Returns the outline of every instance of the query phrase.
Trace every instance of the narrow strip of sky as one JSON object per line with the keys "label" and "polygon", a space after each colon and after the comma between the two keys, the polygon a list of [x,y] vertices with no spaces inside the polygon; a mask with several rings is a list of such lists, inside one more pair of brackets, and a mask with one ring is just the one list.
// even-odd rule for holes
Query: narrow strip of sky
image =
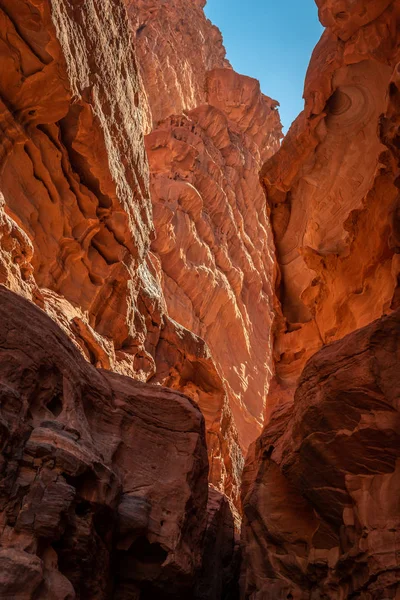
{"label": "narrow strip of sky", "polygon": [[222,32],[228,57],[234,69],[240,73],[259,79],[263,93],[281,102],[280,113],[285,133],[304,106],[302,99],[305,75],[312,52],[323,31],[318,19],[317,9],[314,0],[230,0],[208,0],[205,10],[208,17]]}

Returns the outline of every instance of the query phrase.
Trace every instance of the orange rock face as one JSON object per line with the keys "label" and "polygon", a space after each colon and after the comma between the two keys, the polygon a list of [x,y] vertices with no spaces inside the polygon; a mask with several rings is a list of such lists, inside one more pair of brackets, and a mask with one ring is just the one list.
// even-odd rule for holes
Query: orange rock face
{"label": "orange rock face", "polygon": [[[95,364],[146,379],[155,371],[153,355],[161,318],[161,294],[153,283],[152,266],[147,254],[153,227],[148,187],[148,171],[143,144],[141,112],[138,106],[140,88],[125,9],[120,1],[113,3],[99,21],[95,1],[74,8],[63,3],[44,0],[2,0],[0,6],[2,43],[1,48],[2,69],[0,78],[2,146],[1,159],[1,282],[33,299],[57,320],[82,349],[85,356]],[[153,317],[149,318],[141,304],[152,308]]]}
{"label": "orange rock face", "polygon": [[400,57],[398,27],[400,7],[398,2],[322,2],[318,3],[323,23],[328,26],[313,54],[305,83],[305,109],[292,126],[279,151],[263,166],[262,177],[270,207],[280,273],[276,285],[282,311],[276,322],[275,346],[276,380],[269,402],[269,412],[282,400],[292,397],[296,383],[307,359],[321,347],[365,325],[390,310],[394,298],[399,270],[396,215],[398,208],[398,153],[387,140],[382,124],[392,119],[395,83],[390,84]]}
{"label": "orange rock face", "polygon": [[[144,382],[163,383],[194,397],[206,412],[211,482],[234,503],[239,504],[239,486],[243,460],[221,376],[204,341],[168,316],[167,307],[159,280],[161,273],[159,259],[149,251],[155,235],[150,196],[149,173],[144,141],[148,105],[138,69],[130,23],[122,0],[104,3],[98,1],[67,3],[45,0],[0,0],[2,69],[0,75],[1,114],[0,229],[0,282],[31,300],[48,313],[70,337],[88,361],[97,366],[128,375]],[[206,63],[226,66],[220,35],[202,16],[206,25],[215,34]],[[190,551],[183,558],[187,590],[200,562]],[[155,570],[149,567],[143,577],[153,581],[166,557],[164,548],[158,551]],[[221,500],[218,510],[214,510],[214,525],[219,527],[218,519],[227,520],[225,503]],[[184,520],[176,513],[178,528],[173,534],[174,540],[184,536]],[[202,534],[198,540],[188,542],[195,554],[201,554]],[[138,547],[138,553],[147,551],[151,536],[145,533],[144,547]],[[72,582],[77,594],[88,599],[88,593]],[[150,468],[150,458],[143,447],[143,463]],[[205,72],[201,62],[195,69]],[[135,474],[136,465],[131,465],[131,475]],[[197,4],[192,10],[203,13]],[[160,495],[159,510],[164,505]],[[194,94],[195,104],[201,99]]]}
{"label": "orange rock face", "polygon": [[[226,430],[224,414],[232,413],[233,425],[237,430],[241,447],[246,449],[260,431],[264,420],[266,397],[270,380],[272,307],[274,270],[273,241],[259,175],[261,164],[278,149],[281,132],[277,103],[262,94],[257,81],[237,74],[227,64],[219,33],[204,16],[201,3],[188,3],[177,0],[160,5],[151,1],[129,3],[129,13],[136,26],[136,45],[147,98],[152,116],[153,130],[146,138],[151,177],[151,190],[156,238],[151,247],[160,259],[162,286],[169,316],[206,341],[222,386],[218,396],[199,403],[206,417],[208,429],[215,431],[216,422],[231,448],[229,455],[238,456],[237,443]],[[180,385],[171,373],[178,388],[189,391],[183,380]],[[168,86],[168,94],[162,93],[164,86]]]}
{"label": "orange rock face", "polygon": [[205,87],[207,71],[216,68],[231,67],[226,59],[220,31],[206,19],[203,9],[205,0],[170,0],[163,2],[156,0],[125,0],[129,15],[135,35],[135,45],[144,86],[144,103],[148,103],[148,125],[151,129],[161,120],[173,114],[192,109],[206,102]]}
{"label": "orange rock face", "polygon": [[[204,16],[203,2],[127,3],[128,16],[122,0],[99,8],[97,0],[72,6],[49,0],[0,0],[2,37],[0,91],[2,102],[2,142],[0,184],[0,282],[35,302],[57,321],[92,364],[187,393],[198,402],[206,416],[212,483],[238,505],[242,457],[237,430],[244,448],[260,430],[269,376],[271,306],[272,242],[258,172],[262,162],[277,148],[280,135],[279,117],[273,102],[261,94],[257,82],[234,74],[226,60],[220,33]],[[195,208],[189,229],[204,228],[193,236],[178,219],[171,244],[164,222],[169,218],[164,196],[158,190],[164,180],[179,203],[179,184],[196,194],[202,206]],[[175,172],[174,127],[158,124],[159,120],[192,109],[182,130],[195,127],[199,155],[191,156],[189,138],[183,139],[178,178]],[[164,160],[152,147],[157,137],[170,136]],[[154,129],[147,141],[153,171],[151,188],[142,134]],[[185,269],[176,276],[178,255],[184,256]],[[221,331],[229,331],[226,341],[221,341]],[[173,277],[179,282],[174,298]],[[213,203],[216,188],[222,190]]]}
{"label": "orange rock face", "polygon": [[[279,120],[269,101],[262,96],[255,81],[226,70],[217,70],[209,73],[210,103],[181,116],[165,120],[146,140],[151,172],[151,185],[157,237],[152,246],[160,258],[163,273],[162,284],[169,315],[206,341],[225,387],[242,444],[245,448],[254,438],[263,420],[266,393],[269,381],[271,356],[270,332],[272,319],[271,300],[272,296],[273,260],[272,236],[268,220],[263,192],[258,180],[261,152],[255,141],[257,133],[268,148],[268,129]],[[246,126],[255,126],[251,113],[255,106],[263,108],[260,120],[265,132],[247,133]],[[230,120],[223,108],[223,101],[230,107],[236,101],[237,121]],[[276,146],[273,129],[270,150]]]}
{"label": "orange rock face", "polygon": [[243,482],[242,576],[240,580],[243,600],[299,600],[359,598],[363,600],[395,599],[400,593],[397,547],[399,531],[398,483],[399,445],[399,303],[399,206],[400,37],[400,3],[396,1],[345,2],[317,0],[321,20],[327,27],[312,57],[305,84],[305,109],[292,126],[279,151],[264,165],[262,172],[276,245],[279,273],[275,285],[280,306],[275,324],[274,354],[275,371],[267,406],[268,425],[248,453]]}

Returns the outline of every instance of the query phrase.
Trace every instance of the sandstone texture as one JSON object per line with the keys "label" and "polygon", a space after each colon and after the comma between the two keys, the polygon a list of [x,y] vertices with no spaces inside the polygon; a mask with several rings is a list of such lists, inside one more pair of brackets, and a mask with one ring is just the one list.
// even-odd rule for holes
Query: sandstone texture
{"label": "sandstone texture", "polygon": [[263,192],[259,179],[260,166],[280,147],[281,127],[276,102],[262,94],[258,81],[235,73],[227,63],[219,31],[204,17],[203,2],[141,0],[128,3],[128,11],[136,32],[136,47],[149,110],[151,131],[146,137],[156,238],[151,247],[160,261],[162,287],[169,316],[206,342],[222,383],[223,393],[208,406],[199,402],[208,423],[218,423],[232,448],[230,455],[239,454],[221,415],[231,412],[233,427],[237,429],[240,446],[245,450],[261,430],[264,420],[266,399],[271,377],[271,333],[273,313],[274,246]]}
{"label": "sandstone texture", "polygon": [[268,201],[275,238],[279,273],[276,282],[277,295],[281,306],[275,326],[274,356],[275,360],[275,379],[268,405],[269,414],[276,405],[292,398],[300,374],[307,360],[321,347],[369,323],[394,307],[399,270],[398,253],[398,192],[399,160],[395,129],[398,124],[399,28],[400,3],[384,1],[353,2],[317,0],[321,21],[327,28],[313,54],[305,82],[305,110],[293,124],[280,149],[262,168],[262,178]]}
{"label": "sandstone texture", "polygon": [[245,521],[243,532],[244,561],[243,566],[243,598],[274,600],[291,598],[297,600],[359,598],[365,600],[397,599],[400,592],[399,553],[400,517],[398,488],[400,475],[400,310],[332,344],[319,351],[307,364],[297,389],[293,408],[281,406],[251,451],[246,468],[243,486]]}
{"label": "sandstone texture", "polygon": [[[268,303],[272,275],[264,272],[264,264],[272,265],[272,245],[258,172],[262,162],[276,149],[280,135],[279,117],[274,103],[262,95],[256,82],[234,74],[226,60],[220,32],[204,17],[202,2],[152,2],[33,0],[1,0],[1,61],[0,87],[1,109],[0,198],[0,282],[38,304],[63,328],[89,362],[100,367],[182,391],[198,402],[206,417],[211,482],[238,508],[243,449],[260,431],[269,376],[271,310]],[[196,125],[200,157],[192,157],[189,138],[181,140],[180,176],[176,174],[173,125],[155,125],[174,114],[209,103],[214,106],[186,118],[187,136]],[[191,237],[181,219],[191,209],[176,210],[177,222],[167,226],[170,212],[165,201],[180,203],[180,183],[196,196]],[[151,187],[143,134],[148,133],[147,147],[154,170]],[[153,146],[160,135],[167,155],[163,162]],[[176,264],[181,254],[185,267],[177,277]],[[231,332],[226,343],[219,339],[225,327]],[[243,345],[231,359],[238,335]],[[165,198],[159,190],[164,180],[168,185]],[[197,235],[194,227],[204,221],[204,230]],[[252,235],[262,242],[255,251]],[[213,198],[215,188],[221,188],[220,198]],[[259,338],[261,353],[254,346]]]}
{"label": "sandstone texture", "polygon": [[161,317],[161,294],[153,283],[154,276],[148,250],[153,230],[141,112],[138,105],[140,86],[126,12],[122,2],[65,2],[59,0],[0,0],[2,68],[0,78],[1,113],[1,282],[32,299],[51,314],[82,349],[83,353],[92,363],[146,380],[155,371],[154,354]]}
{"label": "sandstone texture", "polygon": [[[31,303],[0,286],[0,433],[1,455],[0,514],[0,597],[5,600],[59,600],[188,598],[194,585],[194,577],[201,567],[203,541],[206,527],[207,483],[208,466],[203,416],[192,401],[181,394],[158,386],[152,386],[112,372],[96,369],[85,360],[57,324]],[[229,554],[228,537],[224,553]]]}
{"label": "sandstone texture", "polygon": [[400,368],[399,243],[400,2],[317,0],[320,18],[326,29],[312,56],[305,84],[305,109],[292,126],[279,151],[262,167],[261,178],[265,189],[276,246],[277,272],[275,287],[277,300],[274,333],[274,374],[268,398],[265,430],[248,452],[242,487],[243,506],[241,596],[245,600],[379,600],[400,598],[398,542],[400,523],[398,497]]}
{"label": "sandstone texture", "polygon": [[9,600],[297,600],[399,600],[400,318],[400,115],[400,0],[315,0],[325,31],[313,54],[305,83],[305,107],[283,142],[277,102],[263,94],[257,81],[235,72],[227,60],[220,33],[205,16],[203,0],[0,0],[0,597]]}
{"label": "sandstone texture", "polygon": [[[91,365],[135,378],[136,383],[116,378],[116,385],[136,386],[131,393],[160,427],[160,437],[175,438],[175,428],[185,430],[186,414],[174,412],[174,402],[183,403],[181,391],[194,399],[206,415],[209,463],[205,460],[203,442],[193,444],[194,436],[172,442],[173,448],[146,438],[134,424],[115,426],[122,439],[133,437],[129,451],[137,457],[116,467],[109,456],[104,464],[113,482],[122,468],[144,489],[150,484],[135,471],[155,469],[157,477],[168,458],[180,474],[175,477],[167,468],[156,487],[160,497],[154,500],[158,529],[174,519],[170,546],[154,539],[146,524],[151,518],[150,499],[122,501],[121,480],[114,491],[95,495],[97,471],[88,467],[71,476],[63,463],[57,475],[38,484],[42,489],[60,476],[60,488],[54,488],[49,504],[43,504],[43,518],[55,520],[43,543],[41,532],[16,543],[20,526],[1,542],[5,569],[12,573],[0,596],[16,598],[47,597],[110,598],[112,587],[115,598],[151,598],[168,592],[173,598],[191,593],[219,597],[231,584],[230,560],[235,544],[231,525],[239,526],[239,490],[243,459],[226,392],[226,385],[204,340],[169,315],[161,284],[162,274],[160,260],[150,247],[155,235],[144,134],[152,129],[153,118],[142,76],[151,65],[147,61],[139,70],[133,17],[122,0],[102,2],[95,0],[0,0],[1,69],[0,74],[1,126],[0,179],[0,283],[40,306],[61,328]],[[193,82],[198,88],[191,101],[189,87],[181,89],[181,102],[170,110],[180,109],[202,102],[203,79],[209,66],[228,67],[219,32],[205,19],[199,2],[192,7],[213,35],[203,62],[193,53]],[[96,507],[92,512],[82,499],[82,515],[93,514],[86,523],[65,529],[66,514],[73,510],[78,488],[88,485]],[[181,508],[169,506],[163,497],[185,487],[185,468],[192,472],[194,487],[200,486],[201,492],[183,491]],[[99,403],[67,408],[78,412],[70,419],[78,421],[83,410],[99,411],[103,401],[114,412],[109,389],[102,400],[102,389],[94,393]],[[10,447],[3,466],[6,483],[11,463],[18,478],[20,450],[26,439]],[[38,425],[37,418],[23,411],[10,417],[25,432]],[[91,415],[94,428],[97,416],[104,436],[116,437],[109,416]],[[16,501],[32,493],[41,504],[41,494],[28,486],[39,478],[33,470]],[[122,547],[114,540],[120,500],[124,516]],[[41,387],[41,354],[34,344],[27,356],[38,363],[37,386]],[[209,503],[210,517],[207,512],[206,470],[219,501]],[[207,565],[201,563],[205,543],[209,564],[214,570],[212,589],[208,589]],[[165,42],[182,56],[182,43],[167,30]],[[100,462],[103,442],[93,441],[90,461]],[[49,583],[41,546],[50,548],[48,558],[54,585]],[[44,431],[42,440],[50,456],[57,452]],[[166,77],[165,99],[173,95],[173,78]],[[217,553],[222,552],[225,574],[221,578],[213,565],[222,560]],[[32,583],[18,582],[25,568],[32,571]],[[13,484],[5,490],[4,503],[14,502]],[[175,389],[171,394],[144,383],[149,381]],[[68,385],[78,388],[83,366]],[[111,520],[99,534],[93,522]],[[153,398],[166,405],[158,418]],[[148,7],[136,4],[145,20]],[[216,541],[211,534],[206,542],[206,531],[219,531]],[[66,530],[65,546],[58,541]],[[61,408],[55,399],[55,418]],[[34,513],[28,516],[33,532]],[[50,426],[64,432],[63,424]],[[77,425],[77,440],[84,435]],[[15,344],[24,349],[25,338]],[[24,328],[20,313],[18,329]],[[90,438],[95,434],[84,424]],[[175,420],[169,434],[169,419]],[[202,585],[193,575],[201,574]],[[108,374],[109,388],[114,381]]]}
{"label": "sandstone texture", "polygon": [[207,72],[214,68],[230,68],[220,32],[205,16],[203,9],[206,0],[170,0],[166,1],[152,0],[124,0],[135,36],[135,43],[139,66],[143,77],[143,95],[148,105],[147,116],[150,129],[161,120],[173,114],[180,114],[184,111],[192,109],[206,102],[205,87]]}

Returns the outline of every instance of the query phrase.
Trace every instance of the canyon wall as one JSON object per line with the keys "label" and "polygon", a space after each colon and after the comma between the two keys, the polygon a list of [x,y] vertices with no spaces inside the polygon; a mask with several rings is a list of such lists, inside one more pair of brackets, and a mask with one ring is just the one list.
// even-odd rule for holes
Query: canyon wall
{"label": "canyon wall", "polygon": [[[150,126],[149,108],[139,70],[131,26],[123,1],[0,0],[1,40],[0,270],[2,323],[0,362],[3,399],[1,405],[1,597],[17,599],[61,599],[152,598],[221,597],[234,582],[230,564],[234,551],[240,478],[243,460],[222,380],[206,342],[170,317],[162,289],[160,261],[150,248],[155,236],[144,135]],[[203,417],[187,396],[159,387],[164,381],[176,390],[186,391],[200,403],[207,414],[208,461]]]}
{"label": "canyon wall", "polygon": [[[326,29],[313,54],[305,83],[305,108],[282,143],[277,103],[263,94],[257,81],[235,72],[226,58],[220,32],[204,17],[204,0],[0,0],[1,71],[0,210],[0,596],[12,600],[237,600],[239,558],[237,531],[242,517],[240,596],[249,600],[398,599],[399,473],[399,228],[400,0],[317,0],[320,18]],[[240,500],[243,457],[248,452]]]}
{"label": "canyon wall", "polygon": [[[227,408],[223,408],[220,400],[201,405],[207,421],[210,411],[231,411],[241,446],[245,451],[261,430],[271,374],[271,337],[274,260],[273,239],[259,177],[260,166],[279,148],[281,128],[276,102],[262,94],[258,81],[235,73],[227,62],[219,31],[205,17],[202,8],[205,3],[176,0],[161,4],[152,0],[128,3],[130,17],[136,29],[136,45],[150,117],[151,131],[145,140],[150,166],[154,222],[157,235],[151,247],[160,259],[162,288],[170,317],[206,341],[228,400]],[[178,381],[175,373],[171,371],[167,385]]]}
{"label": "canyon wall", "polygon": [[227,62],[220,32],[204,17],[203,2],[109,2],[100,9],[97,1],[66,3],[62,1],[1,0],[3,69],[0,84],[2,104],[1,205],[1,283],[35,302],[59,324],[93,365],[185,392],[199,404],[206,418],[211,483],[228,497],[237,512],[243,452],[261,430],[269,379],[273,242],[258,174],[262,162],[277,149],[282,132],[275,102],[262,95],[257,81],[237,75]]}
{"label": "canyon wall", "polygon": [[358,3],[318,1],[320,17],[326,29],[312,56],[305,83],[305,109],[292,126],[279,151],[263,167],[261,175],[270,210],[276,245],[279,273],[276,288],[281,309],[277,317],[274,348],[275,372],[274,388],[269,401],[269,411],[279,402],[291,397],[305,363],[318,349],[369,323],[394,307],[399,268],[397,212],[398,208],[398,154],[394,144],[388,139],[387,129],[396,125],[392,120],[397,108],[396,89],[397,73],[395,67],[400,57],[398,28],[399,2],[378,2]]}
{"label": "canyon wall", "polygon": [[0,591],[3,598],[123,599],[235,597],[236,533],[240,523],[239,500],[243,453],[262,428],[270,376],[274,261],[273,239],[258,173],[263,162],[277,150],[282,133],[276,103],[261,93],[258,82],[234,72],[226,59],[220,33],[203,15],[204,2],[151,2],[35,0],[0,0],[1,31],[0,284],[3,336],[0,358],[4,399],[2,406],[1,561]]}
{"label": "canyon wall", "polygon": [[400,523],[399,503],[400,465],[400,378],[399,373],[400,349],[400,311],[391,314],[318,351],[306,365],[296,391],[294,405],[281,405],[255,445],[246,466],[243,484],[244,506],[242,590],[244,598],[268,600],[292,599],[301,600],[322,599],[337,600],[356,598],[364,600],[398,599],[400,588],[400,576],[398,543]]}
{"label": "canyon wall", "polygon": [[305,84],[305,109],[292,126],[279,151],[263,167],[261,176],[269,206],[276,247],[278,271],[275,287],[279,303],[274,333],[274,374],[267,405],[267,427],[250,450],[245,468],[242,494],[244,517],[242,536],[243,559],[241,585],[243,599],[281,600],[348,599],[379,600],[399,597],[398,537],[400,529],[398,497],[400,367],[399,362],[399,217],[400,13],[400,1],[356,2],[317,0],[320,18],[326,29],[312,56]]}

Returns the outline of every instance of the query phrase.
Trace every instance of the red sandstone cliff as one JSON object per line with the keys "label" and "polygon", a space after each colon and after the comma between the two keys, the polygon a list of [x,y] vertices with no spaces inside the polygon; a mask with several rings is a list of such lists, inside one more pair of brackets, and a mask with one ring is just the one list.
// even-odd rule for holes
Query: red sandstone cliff
{"label": "red sandstone cliff", "polygon": [[400,527],[398,502],[399,416],[399,314],[393,311],[399,307],[399,205],[400,23],[400,1],[345,2],[317,0],[321,19],[327,28],[313,54],[305,82],[305,110],[293,124],[279,151],[263,166],[262,173],[275,238],[278,267],[276,291],[280,306],[275,324],[274,343],[275,376],[268,400],[267,427],[249,452],[244,475],[243,494],[244,522],[242,532],[243,559],[241,584],[242,598],[272,600],[350,599],[375,600],[398,597],[400,592],[397,541]]}
{"label": "red sandstone cliff", "polygon": [[400,590],[398,538],[400,522],[398,499],[400,446],[400,378],[399,374],[400,348],[400,312],[389,315],[320,350],[307,364],[297,389],[293,408],[286,406],[277,411],[255,446],[246,466],[243,487],[245,513],[242,544],[244,550],[242,584],[243,598],[270,600],[288,599],[307,600],[316,598],[377,600],[397,598]]}
{"label": "red sandstone cliff", "polygon": [[[399,268],[397,255],[398,165],[397,150],[386,140],[385,123],[393,117],[397,76],[396,65],[399,59],[399,2],[318,2],[320,17],[327,28],[313,54],[305,82],[305,110],[293,124],[280,149],[263,167],[262,178],[269,204],[276,245],[279,274],[276,285],[282,312],[277,319],[274,350],[277,383],[284,398],[290,396],[307,359],[323,345],[338,339],[378,318],[393,306]],[[279,392],[271,395],[269,405],[270,411],[279,400]]]}
{"label": "red sandstone cliff", "polygon": [[[50,465],[48,474],[34,456],[32,473],[25,473],[25,458],[14,466],[14,457],[39,427],[43,447],[52,455],[58,452],[52,431],[67,431],[91,402],[84,395],[75,401],[76,418],[64,387],[48,403],[34,398],[47,383],[48,356],[42,357],[45,336],[63,336],[27,306],[3,295],[4,311],[15,302],[15,329],[23,333],[22,312],[33,322],[23,338],[16,337],[16,347],[25,346],[37,365],[32,374],[34,390],[24,413],[9,416],[3,442],[3,474],[2,516],[6,529],[2,541],[4,564],[12,573],[1,582],[3,595],[18,595],[26,583],[26,597],[86,598],[168,596],[165,587],[177,573],[170,592],[176,596],[194,593],[197,598],[220,597],[232,582],[233,508],[237,525],[243,450],[261,429],[270,375],[273,260],[273,241],[258,173],[262,163],[277,149],[282,132],[275,102],[262,95],[256,81],[234,73],[226,59],[220,34],[203,15],[203,2],[134,3],[113,2],[44,0],[0,0],[2,67],[0,78],[2,145],[0,179],[1,202],[0,283],[35,303],[53,319],[92,365],[154,384],[144,388],[139,403],[165,400],[160,384],[192,397],[205,415],[211,491],[204,487],[204,442],[184,441],[187,472],[197,498],[181,495],[184,508],[164,508],[164,494],[178,495],[187,473],[180,466],[173,482],[166,468],[167,492],[160,480],[153,510],[165,510],[177,524],[168,541],[156,539],[165,520],[148,527],[127,510],[123,548],[114,540],[123,490],[121,482],[111,499],[94,491],[97,485],[88,469],[79,472],[79,482],[72,479],[64,460]],[[146,471],[153,462],[163,464],[163,445],[140,437],[134,450]],[[140,480],[137,464],[112,456],[102,468]],[[83,425],[91,444],[91,454],[104,460],[92,417],[75,428],[81,441]],[[15,449],[10,443],[9,419],[20,420],[27,433]],[[35,529],[35,503],[50,495],[43,505],[43,519],[53,522],[48,530]],[[87,555],[87,570],[100,558],[105,572],[87,577],[78,557]],[[134,419],[115,435],[117,445],[139,428]],[[63,386],[77,386],[85,367],[79,367],[77,376],[62,375]],[[96,391],[99,424],[109,392]],[[125,574],[119,575],[113,566],[122,548]],[[96,520],[109,513],[109,528],[99,533]],[[60,371],[57,343],[48,348]],[[168,419],[162,414],[159,425],[168,430]],[[100,535],[99,546],[90,545],[88,539]],[[24,385],[18,370],[13,387]],[[20,510],[28,523],[27,527],[18,524]],[[24,564],[28,572],[25,584],[20,581]],[[78,546],[77,559],[69,555],[74,544]],[[34,341],[38,327],[44,337]],[[172,406],[182,396],[172,394]],[[14,479],[6,479],[12,464]],[[72,516],[75,509],[85,524]],[[8,371],[6,355],[0,361]],[[122,581],[110,592],[114,580]],[[157,420],[156,407],[150,417]],[[203,467],[197,469],[200,454]]]}
{"label": "red sandstone cliff", "polygon": [[[263,423],[270,376],[272,307],[274,263],[273,239],[259,177],[261,164],[278,149],[281,132],[277,103],[261,93],[258,81],[233,72],[226,60],[219,31],[205,18],[202,8],[204,2],[171,1],[163,4],[149,0],[128,3],[130,16],[136,28],[136,45],[146,96],[152,118],[152,132],[145,138],[151,176],[151,190],[156,238],[152,245],[160,260],[162,286],[169,316],[206,341],[228,401],[225,411],[232,411],[242,448],[246,449],[255,438]],[[208,402],[201,405],[206,416],[213,409]],[[170,381],[178,381],[172,367]]]}
{"label": "red sandstone cliff", "polygon": [[[233,520],[221,491],[228,493],[230,503],[237,502],[242,459],[222,380],[204,341],[169,317],[159,278],[159,261],[149,248],[155,235],[150,196],[148,164],[144,144],[147,106],[137,64],[131,27],[123,2],[64,2],[57,0],[1,0],[1,143],[0,282],[43,308],[75,344],[76,375],[58,346],[68,343],[60,331],[30,306],[2,293],[1,308],[11,321],[16,357],[9,363],[6,342],[1,353],[2,385],[20,400],[0,406],[2,422],[1,506],[2,598],[108,598],[187,597],[191,590],[201,599],[205,593],[216,597],[232,575],[216,573],[207,588],[207,566],[201,564],[205,545],[211,567],[233,554]],[[86,392],[85,381],[99,376],[79,359],[78,349],[91,364],[147,382],[161,383],[170,376],[171,365],[184,382],[177,387],[210,404],[211,420],[207,423],[211,464],[210,479],[220,491],[211,490],[207,518],[207,457],[201,417],[187,398],[153,385],[139,384],[109,374],[107,387]],[[127,406],[134,402],[149,415],[130,414],[124,403],[127,396]],[[44,526],[35,525],[39,505]],[[190,411],[196,423],[184,429]],[[103,454],[104,437],[108,437],[109,455]],[[74,464],[82,454],[86,465]],[[49,459],[61,452],[59,463]],[[212,403],[219,402],[216,417]],[[174,475],[165,462],[177,469]],[[129,413],[123,420],[119,410]],[[4,336],[8,326],[3,317]],[[114,564],[121,562],[121,574]]]}
{"label": "red sandstone cliff", "polygon": [[[1,1],[3,46],[0,91],[3,104],[2,121],[1,205],[2,239],[0,247],[2,283],[31,299],[57,321],[91,363],[146,381],[164,384],[187,393],[199,403],[206,417],[212,483],[238,504],[242,460],[238,434],[243,448],[256,437],[263,422],[264,406],[269,379],[272,270],[272,241],[258,172],[263,161],[277,148],[280,136],[279,116],[272,101],[261,94],[257,82],[234,74],[227,62],[219,31],[204,17],[202,2],[127,3],[128,16],[122,2],[111,2],[98,13],[97,2]],[[189,109],[180,128],[159,121]],[[151,187],[142,136],[154,129],[146,140],[152,171]],[[221,328],[229,334],[221,340]]]}
{"label": "red sandstone cliff", "polygon": [[399,360],[399,226],[400,0],[317,0],[321,20],[327,28],[313,54],[305,85],[305,107],[279,149],[281,133],[277,103],[262,94],[257,82],[234,72],[226,59],[219,31],[204,17],[204,0],[72,0],[0,0],[1,71],[0,234],[0,596],[12,600],[222,600],[236,600],[238,555],[235,545],[243,451],[268,422],[259,439],[250,448],[242,486],[243,507],[241,593],[248,600],[396,599],[400,592],[398,558]]}

